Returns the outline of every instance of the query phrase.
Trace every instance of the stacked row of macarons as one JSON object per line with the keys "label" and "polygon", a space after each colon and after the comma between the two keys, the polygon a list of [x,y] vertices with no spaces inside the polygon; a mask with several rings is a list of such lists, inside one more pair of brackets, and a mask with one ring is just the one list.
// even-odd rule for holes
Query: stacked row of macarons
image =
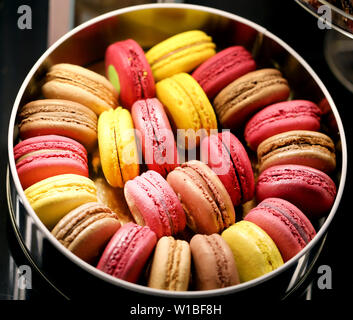
{"label": "stacked row of macarons", "polygon": [[[290,92],[288,83],[277,69],[256,69],[256,64],[250,53],[242,46],[229,47],[217,53],[211,37],[201,31],[193,30],[176,35],[158,44],[146,52],[132,39],[117,42],[107,47],[105,59],[106,78],[90,70],[72,64],[59,64],[51,67],[42,90],[45,99],[33,101],[25,105],[19,113],[19,130],[22,141],[14,148],[17,171],[26,196],[37,215],[60,242],[77,256],[107,273],[127,281],[143,283],[151,287],[168,290],[209,289],[221,288],[253,279],[275,269],[298,253],[316,234],[309,219],[316,219],[328,213],[335,199],[336,187],[329,175],[336,168],[334,142],[320,130],[320,109],[312,102],[305,100],[287,100]],[[117,189],[120,194],[119,200],[131,216],[130,221],[121,219],[122,213],[110,205]],[[237,222],[242,206],[255,198],[255,204],[247,215]],[[180,153],[184,150],[197,150],[198,160],[189,160]],[[104,188],[93,180],[101,173],[104,177]],[[254,150],[258,159],[250,162]]]}

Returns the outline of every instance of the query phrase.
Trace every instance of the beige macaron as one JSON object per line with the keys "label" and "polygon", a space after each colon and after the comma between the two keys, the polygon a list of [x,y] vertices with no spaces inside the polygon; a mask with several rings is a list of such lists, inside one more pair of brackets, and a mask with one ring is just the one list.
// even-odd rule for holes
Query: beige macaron
{"label": "beige macaron", "polygon": [[64,63],[52,65],[46,76],[46,82],[42,88],[43,95],[47,98],[60,99],[64,99],[78,102],[90,108],[98,115],[104,111],[117,106],[118,93],[110,82],[103,76],[86,68],[76,65]]}
{"label": "beige macaron", "polygon": [[188,288],[190,276],[191,262],[191,254],[188,242],[181,240],[177,240],[170,236],[165,236],[160,238],[156,246],[148,282],[148,286],[153,288],[176,291],[186,291]]}

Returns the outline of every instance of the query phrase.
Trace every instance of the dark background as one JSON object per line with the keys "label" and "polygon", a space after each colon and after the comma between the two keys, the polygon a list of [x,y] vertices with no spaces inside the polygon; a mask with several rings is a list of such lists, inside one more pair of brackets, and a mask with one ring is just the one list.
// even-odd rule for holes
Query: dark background
{"label": "dark background", "polygon": [[[26,264],[26,260],[17,244],[8,221],[8,211],[6,199],[5,183],[7,160],[7,137],[8,123],[13,102],[24,78],[38,58],[44,53],[47,45],[47,22],[48,2],[40,0],[32,1],[22,1],[0,0],[0,66],[1,70],[0,87],[0,131],[1,150],[0,157],[0,198],[0,299],[13,299],[11,291],[11,283],[7,271],[10,258],[15,260],[17,265]],[[271,0],[243,0],[229,1],[223,0],[213,1],[186,1],[184,2],[218,8],[244,17],[261,25],[281,38],[293,48],[307,61],[322,80],[328,89],[339,110],[345,128],[349,154],[347,159],[351,158],[352,132],[352,126],[350,122],[352,94],[347,90],[336,80],[326,64],[323,53],[323,42],[326,32],[317,28],[317,20],[306,12],[292,0],[281,1]],[[352,215],[347,204],[352,193],[351,169],[348,165],[347,182],[340,207],[329,229],[326,244],[317,266],[324,265],[330,266],[332,270],[332,290],[319,290],[317,286],[318,275],[316,267],[310,277],[313,289],[312,299],[318,301],[323,299],[331,301],[343,299],[353,295],[353,272],[346,258],[352,251],[351,247],[352,243],[350,231],[352,220]],[[47,298],[56,298],[57,296],[35,272],[32,280],[33,288],[28,298],[35,300]],[[32,9],[32,30],[21,30],[17,28],[17,21],[19,16],[17,12],[18,6],[28,4]],[[303,300],[302,289],[292,300]]]}

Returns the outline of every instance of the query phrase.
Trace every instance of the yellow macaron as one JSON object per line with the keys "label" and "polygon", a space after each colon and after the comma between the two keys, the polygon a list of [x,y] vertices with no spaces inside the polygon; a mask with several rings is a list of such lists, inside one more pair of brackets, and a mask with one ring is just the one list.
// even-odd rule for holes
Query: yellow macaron
{"label": "yellow macaron", "polygon": [[202,31],[198,30],[191,30],[173,36],[161,42],[154,46],[146,53],[146,57],[151,67],[155,80],[157,81],[181,72],[189,72],[206,60],[214,55],[215,55],[215,45],[212,41],[212,38]]}
{"label": "yellow macaron", "polygon": [[[208,98],[203,90],[196,80],[193,77],[186,73],[179,73],[162,80],[156,84],[156,93],[159,100],[163,103],[170,118],[175,128],[179,130],[178,134],[178,138],[183,137],[185,138],[185,147],[192,148],[198,145],[200,140],[200,135],[197,135],[200,129],[205,129],[205,134],[209,135],[211,129],[217,129],[217,122],[214,110]],[[184,142],[184,139],[178,139],[179,145]]]}
{"label": "yellow macaron", "polygon": [[118,107],[116,110],[111,109],[102,113],[99,117],[98,122],[98,141],[101,165],[105,177],[109,184],[114,187],[123,187],[125,182],[139,175],[139,160],[132,118],[130,112],[122,107]]}
{"label": "yellow macaron", "polygon": [[52,229],[59,220],[69,212],[75,208],[87,202],[97,202],[96,189],[94,182],[88,178],[80,175],[72,174],[62,174],[45,179],[38,182],[27,188],[24,192],[31,206],[42,222],[46,225],[48,229]]}
{"label": "yellow macaron", "polygon": [[268,235],[268,234],[252,222],[246,221],[243,220],[234,224],[230,227],[223,231],[222,236],[228,244],[232,250],[239,274],[241,283],[254,279],[274,270],[283,264],[283,260],[279,251],[272,239]]}

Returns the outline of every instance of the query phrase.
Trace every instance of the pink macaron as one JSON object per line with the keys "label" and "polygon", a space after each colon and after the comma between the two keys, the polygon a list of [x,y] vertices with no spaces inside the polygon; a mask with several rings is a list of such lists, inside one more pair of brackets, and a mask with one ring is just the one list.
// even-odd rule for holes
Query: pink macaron
{"label": "pink macaron", "polygon": [[14,147],[14,155],[16,163],[16,167],[23,189],[27,188],[33,184],[49,177],[62,174],[76,174],[88,177],[87,151],[80,143],[69,138],[55,135],[47,135],[30,138],[22,141]]}
{"label": "pink macaron", "polygon": [[178,165],[178,154],[175,139],[168,119],[163,106],[157,98],[152,98],[150,99],[138,100],[133,105],[131,111],[132,116],[135,127],[138,131],[139,139],[145,161],[148,167],[148,169],[156,171],[164,177]]}
{"label": "pink macaron", "polygon": [[97,268],[117,278],[125,280],[133,283],[137,282],[142,271],[156,244],[157,240],[155,233],[150,228],[146,226],[143,227],[131,222],[129,222],[122,227],[116,232],[107,245],[98,263]]}
{"label": "pink macaron", "polygon": [[258,202],[270,197],[282,198],[294,204],[306,214],[310,218],[319,218],[326,214],[331,208],[335,199],[336,193],[336,186],[332,179],[325,173],[311,167],[300,165],[291,165],[279,165],[270,167],[262,172],[258,178],[256,186],[256,198]]}
{"label": "pink macaron", "polygon": [[117,42],[110,45],[107,49],[105,55],[105,59],[106,73],[108,78],[118,92],[119,94],[119,100],[122,105],[127,108],[130,109],[134,102],[140,99],[151,98],[155,96],[155,85],[154,80],[150,66],[148,63],[143,50],[137,42],[131,39]]}
{"label": "pink macaron", "polygon": [[252,150],[256,150],[258,145],[263,141],[268,138],[279,133],[294,130],[303,130],[318,131],[320,128],[320,120],[322,112],[317,105],[310,101],[306,100],[292,100],[290,101],[280,102],[269,106],[256,113],[247,123],[244,132],[244,137],[247,143]]}
{"label": "pink macaron", "polygon": [[228,131],[224,131],[216,135],[206,136],[201,143],[201,160],[206,163],[216,173],[230,195],[233,205],[236,206],[253,198],[255,187],[254,176],[249,158],[245,149],[240,141],[233,134]]}
{"label": "pink macaron", "polygon": [[183,230],[186,225],[186,217],[178,197],[171,187],[163,177],[155,171],[150,170],[136,177],[132,180],[127,181],[124,187],[124,195],[130,210],[136,222],[140,225],[147,225],[156,233],[157,237],[168,236],[174,235]]}
{"label": "pink macaron", "polygon": [[310,242],[316,234],[315,230],[308,218],[304,214],[304,213],[288,201],[278,198],[267,198],[260,203],[246,215],[245,220],[255,223],[269,235],[275,243],[279,250],[284,261],[287,261],[294,256]]}
{"label": "pink macaron", "polygon": [[199,66],[192,74],[192,75],[199,83],[207,95],[211,100],[214,96],[231,82],[243,75],[256,69],[256,64],[250,53],[242,46],[233,46],[219,52]]}

